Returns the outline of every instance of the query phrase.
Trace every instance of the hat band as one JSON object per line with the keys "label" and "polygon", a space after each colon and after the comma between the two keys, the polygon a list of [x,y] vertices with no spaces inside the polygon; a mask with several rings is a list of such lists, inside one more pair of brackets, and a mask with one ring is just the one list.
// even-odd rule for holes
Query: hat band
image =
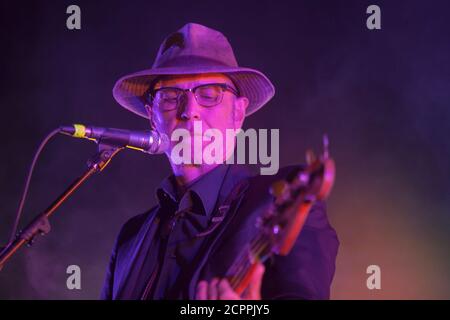
{"label": "hat band", "polygon": [[180,56],[169,59],[161,63],[160,64],[158,60],[153,66],[153,68],[162,68],[177,67],[181,68],[186,67],[228,67],[237,67],[237,64],[232,64],[234,63],[229,64],[222,61],[217,60],[200,56],[190,55],[186,55],[184,56]]}

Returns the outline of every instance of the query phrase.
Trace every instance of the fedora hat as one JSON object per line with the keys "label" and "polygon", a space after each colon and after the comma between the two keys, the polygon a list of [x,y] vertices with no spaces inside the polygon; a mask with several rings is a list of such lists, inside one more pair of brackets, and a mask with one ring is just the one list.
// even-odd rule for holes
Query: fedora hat
{"label": "fedora hat", "polygon": [[262,107],[274,96],[275,90],[273,84],[262,72],[249,68],[239,67],[230,44],[222,33],[202,25],[189,22],[176,32],[166,37],[160,47],[155,60],[151,68],[124,76],[115,83],[113,90],[113,96],[120,105],[144,118],[149,118],[144,105],[148,102],[144,96],[157,78],[164,75],[181,75],[207,73],[223,73],[231,79],[237,88],[240,96],[246,96],[250,101],[245,115],[250,115]]}

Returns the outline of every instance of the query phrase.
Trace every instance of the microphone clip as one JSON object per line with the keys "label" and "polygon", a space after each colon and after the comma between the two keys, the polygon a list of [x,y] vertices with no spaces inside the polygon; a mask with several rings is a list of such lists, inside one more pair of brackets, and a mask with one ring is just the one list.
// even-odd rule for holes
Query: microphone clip
{"label": "microphone clip", "polygon": [[114,144],[110,144],[106,142],[102,139],[98,141],[98,152],[87,161],[87,165],[89,169],[93,169],[98,172],[102,171],[114,156],[119,152],[124,149],[125,146],[118,146]]}

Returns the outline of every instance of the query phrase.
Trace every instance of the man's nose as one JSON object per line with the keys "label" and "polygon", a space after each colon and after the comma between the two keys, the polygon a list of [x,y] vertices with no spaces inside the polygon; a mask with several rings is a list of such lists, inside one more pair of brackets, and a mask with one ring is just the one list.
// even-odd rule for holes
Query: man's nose
{"label": "man's nose", "polygon": [[180,118],[184,120],[188,120],[191,119],[196,120],[200,120],[200,110],[201,106],[198,103],[193,93],[188,91],[186,91],[180,102]]}

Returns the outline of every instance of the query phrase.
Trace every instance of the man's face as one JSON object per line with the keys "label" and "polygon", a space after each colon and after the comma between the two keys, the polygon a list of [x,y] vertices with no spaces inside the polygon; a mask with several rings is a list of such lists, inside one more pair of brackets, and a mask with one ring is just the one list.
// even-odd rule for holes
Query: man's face
{"label": "man's face", "polygon": [[[230,129],[236,130],[241,128],[245,117],[245,112],[249,100],[245,97],[238,97],[231,92],[226,90],[220,103],[211,107],[202,106],[196,99],[192,92],[186,92],[185,99],[180,100],[177,108],[173,110],[161,110],[156,103],[149,108],[150,115],[156,130],[169,136],[170,138],[175,129],[185,129],[189,131],[191,135],[191,146],[194,146],[194,121],[201,121],[202,129],[203,134],[207,129],[216,129],[222,133],[223,139],[223,145],[225,148],[226,130]],[[154,90],[166,87],[173,87],[183,89],[193,88],[202,85],[215,83],[226,84],[232,88],[237,89],[230,79],[226,76],[222,74],[199,74],[197,75],[186,75],[165,77],[155,85]],[[173,147],[179,142],[173,140],[167,153],[169,158]],[[208,144],[212,141],[203,141],[202,146],[202,151]],[[227,152],[225,149],[223,153],[225,159]]]}

